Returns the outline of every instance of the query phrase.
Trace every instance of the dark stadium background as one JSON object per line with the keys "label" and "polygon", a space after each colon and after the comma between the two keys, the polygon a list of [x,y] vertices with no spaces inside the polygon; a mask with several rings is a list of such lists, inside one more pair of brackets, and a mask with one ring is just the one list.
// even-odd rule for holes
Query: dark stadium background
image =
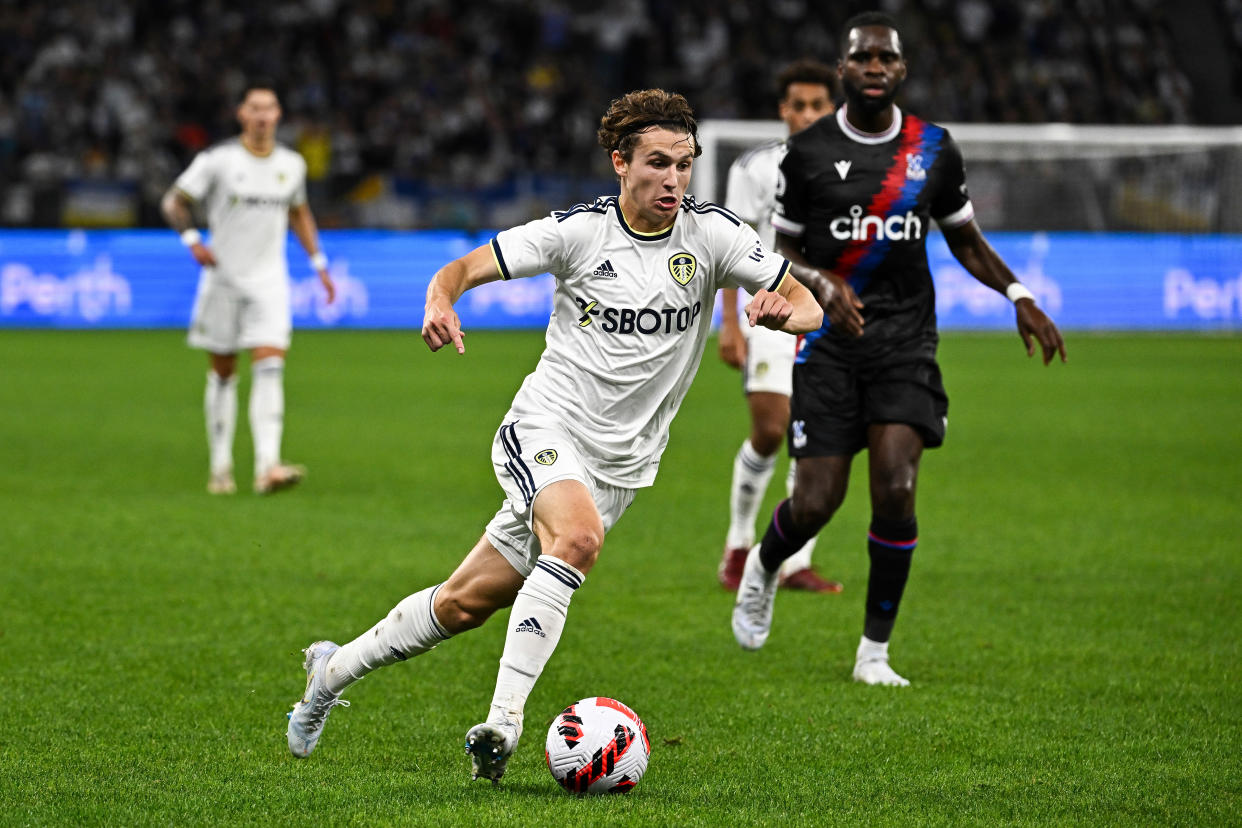
{"label": "dark stadium background", "polygon": [[[75,200],[116,207],[108,224],[161,227],[157,199],[196,151],[236,132],[233,103],[245,76],[270,76],[281,89],[286,117],[279,136],[309,161],[312,205],[323,227],[500,227],[610,189],[608,170],[592,135],[607,100],[633,88],[660,86],[685,93],[702,118],[773,118],[773,76],[781,64],[800,55],[837,59],[836,33],[847,16],[877,3],[768,0],[661,2],[654,0],[605,0],[588,8],[561,2],[440,1],[114,2],[25,3],[0,1],[0,225],[50,227],[73,222]],[[1016,3],[975,0],[890,0],[879,4],[902,24],[911,71],[902,103],[929,119],[959,123],[1225,124],[1242,122],[1242,3],[1210,0],[1080,0]]]}

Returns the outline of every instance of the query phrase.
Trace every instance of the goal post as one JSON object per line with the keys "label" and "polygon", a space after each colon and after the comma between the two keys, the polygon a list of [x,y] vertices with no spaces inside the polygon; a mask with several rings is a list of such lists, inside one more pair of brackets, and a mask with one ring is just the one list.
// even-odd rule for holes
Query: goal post
{"label": "goal post", "polygon": [[[987,229],[1112,232],[1242,233],[1242,127],[1072,125],[1060,123],[1038,124],[949,124],[944,124],[962,149],[967,169],[967,181],[980,219]],[[706,118],[700,125],[699,136],[704,152],[690,190],[698,200],[724,203],[728,169],[733,160],[748,148],[786,135],[784,124],[776,120],[750,121]]]}

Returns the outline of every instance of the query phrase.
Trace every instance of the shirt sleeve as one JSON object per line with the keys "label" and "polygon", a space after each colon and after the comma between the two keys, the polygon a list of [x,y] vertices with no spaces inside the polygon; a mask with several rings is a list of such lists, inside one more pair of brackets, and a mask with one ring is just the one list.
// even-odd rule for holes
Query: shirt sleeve
{"label": "shirt sleeve", "polygon": [[753,226],[761,220],[765,212],[762,192],[754,178],[754,171],[749,168],[743,156],[732,164],[728,172],[725,208]]}
{"label": "shirt sleeve", "polygon": [[946,131],[940,159],[936,163],[940,168],[940,184],[930,203],[930,214],[942,228],[952,229],[966,224],[974,218],[973,206],[969,198],[965,177],[963,156],[957,144]]}
{"label": "shirt sleeve", "polygon": [[717,287],[741,287],[752,295],[761,290],[777,290],[791,266],[785,258],[763,248],[755,229],[745,224],[736,227],[730,226],[731,233],[722,240],[726,250],[722,258]]}
{"label": "shirt sleeve", "polygon": [[771,220],[773,226],[778,232],[795,237],[801,237],[805,231],[808,211],[806,200],[807,190],[801,157],[797,144],[791,141],[779,168],[776,193],[776,208]]}
{"label": "shirt sleeve", "polygon": [[565,241],[564,228],[554,215],[499,232],[491,241],[491,248],[503,280],[532,277],[547,272],[556,273],[560,268]]}
{"label": "shirt sleeve", "polygon": [[214,181],[214,174],[213,153],[209,149],[196,155],[189,166],[174,182],[174,188],[195,201],[202,201],[208,194]]}

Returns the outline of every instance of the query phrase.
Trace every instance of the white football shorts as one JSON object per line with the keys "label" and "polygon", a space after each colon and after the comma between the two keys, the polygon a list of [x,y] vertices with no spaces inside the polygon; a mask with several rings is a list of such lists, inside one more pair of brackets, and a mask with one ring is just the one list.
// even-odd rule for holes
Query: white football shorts
{"label": "white football shorts", "polygon": [[743,381],[744,393],[765,392],[792,396],[792,372],[797,346],[797,336],[760,326],[750,327],[748,321],[743,318],[740,323],[747,341],[747,352]]}
{"label": "white football shorts", "polygon": [[187,339],[189,345],[212,353],[229,354],[261,346],[267,346],[287,349],[290,343],[292,326],[289,288],[286,278],[275,280],[261,291],[245,290],[204,274],[200,279]]}
{"label": "white football shorts", "polygon": [[526,415],[519,417],[510,411],[497,433],[492,447],[492,459],[497,479],[507,497],[485,529],[486,537],[522,576],[530,575],[542,548],[532,528],[532,506],[538,493],[547,486],[558,481],[572,479],[583,483],[591,493],[602,520],[605,532],[609,531],[633,501],[636,490],[614,486],[598,479],[590,473],[588,464],[566,430],[554,418]]}

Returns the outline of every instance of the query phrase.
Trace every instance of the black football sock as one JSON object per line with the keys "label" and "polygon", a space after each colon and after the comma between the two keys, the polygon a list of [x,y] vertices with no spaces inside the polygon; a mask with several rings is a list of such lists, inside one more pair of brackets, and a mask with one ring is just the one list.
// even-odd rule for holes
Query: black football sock
{"label": "black football sock", "polygon": [[806,532],[796,527],[793,520],[791,503],[788,497],[778,505],[760,546],[760,560],[765,570],[770,573],[777,571],[783,561],[797,552],[809,539],[815,535],[817,530]]}
{"label": "black football sock", "polygon": [[891,635],[910,568],[912,555],[917,543],[917,520],[913,517],[907,520],[888,520],[873,516],[868,537],[869,556],[871,561],[867,595],[864,635],[875,642],[887,642]]}

